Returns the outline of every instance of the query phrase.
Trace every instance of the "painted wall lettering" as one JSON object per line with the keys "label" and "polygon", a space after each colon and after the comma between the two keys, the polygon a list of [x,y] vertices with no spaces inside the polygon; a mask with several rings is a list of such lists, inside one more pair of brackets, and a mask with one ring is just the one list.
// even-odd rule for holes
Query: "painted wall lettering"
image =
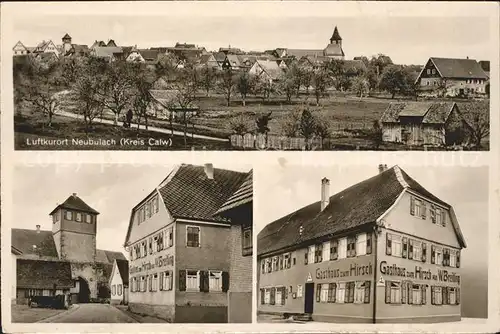
{"label": "painted wall lettering", "polygon": [[367,275],[371,275],[373,272],[373,268],[371,263],[367,265],[350,264],[349,269],[342,270],[338,268],[334,268],[322,269],[320,268],[316,269],[316,279],[326,279],[342,277],[351,277]]}
{"label": "painted wall lettering", "polygon": [[151,270],[155,268],[159,268],[167,266],[173,266],[174,264],[174,256],[170,255],[166,255],[168,256],[160,256],[156,258],[155,258],[154,262],[148,261],[150,262],[144,262],[140,265],[138,266],[131,266],[130,269],[130,274],[134,274],[134,273],[147,271]]}
{"label": "painted wall lettering", "polygon": [[422,280],[433,280],[441,282],[455,283],[460,284],[460,276],[456,273],[447,271],[449,270],[439,269],[437,270],[437,274],[432,272],[430,269],[425,270],[420,266],[415,266],[413,271],[406,268],[397,266],[394,264],[388,265],[386,261],[381,261],[379,268],[380,272],[385,275],[410,278]]}

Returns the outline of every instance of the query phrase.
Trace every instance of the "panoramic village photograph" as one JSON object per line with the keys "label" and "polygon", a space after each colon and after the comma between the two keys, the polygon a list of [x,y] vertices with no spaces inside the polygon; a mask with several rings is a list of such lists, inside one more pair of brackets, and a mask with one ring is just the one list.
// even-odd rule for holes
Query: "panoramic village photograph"
{"label": "panoramic village photograph", "polygon": [[12,323],[250,323],[252,319],[253,189],[253,171],[249,166],[228,164],[216,165],[209,163],[202,165],[183,164],[163,165],[75,164],[17,165],[14,172],[15,188],[13,195],[16,224],[11,230],[10,288]]}
{"label": "panoramic village photograph", "polygon": [[260,171],[255,176],[256,201],[255,205],[257,241],[257,321],[264,323],[297,323],[314,325],[320,323],[424,323],[459,322],[469,324],[484,324],[488,317],[488,208],[488,167],[386,165],[318,166],[280,163]]}
{"label": "panoramic village photograph", "polygon": [[12,47],[14,91],[14,116],[15,148],[19,150],[375,150],[489,150],[490,132],[489,108],[491,44],[488,21],[480,17],[469,17],[465,25],[462,19],[451,17],[295,17],[284,11],[282,17],[248,16],[200,16],[195,19],[169,13],[162,16],[107,16],[104,20],[97,16],[32,16],[16,19],[14,29],[15,43]]}

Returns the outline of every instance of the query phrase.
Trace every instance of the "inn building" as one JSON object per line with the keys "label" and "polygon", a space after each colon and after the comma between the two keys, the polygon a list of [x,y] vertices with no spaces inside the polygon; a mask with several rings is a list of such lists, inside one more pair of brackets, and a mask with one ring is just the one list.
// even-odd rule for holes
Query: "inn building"
{"label": "inn building", "polygon": [[[245,185],[250,176],[246,173],[214,168],[212,164],[197,166],[182,164],[173,169],[164,180],[132,209],[125,245],[130,254],[129,277],[129,295],[128,304],[131,312],[146,314],[178,323],[228,323],[228,304],[232,301],[231,307],[247,314],[235,314],[236,318],[251,317],[251,305],[247,308],[246,284],[232,295],[229,294],[231,287],[240,280],[246,281],[250,267],[241,272],[231,270],[231,258],[239,258],[248,253],[248,249],[232,247],[234,238],[243,245],[242,240],[246,240],[248,235],[248,209],[244,205],[248,199],[245,195]],[[238,208],[246,214],[230,215]],[[243,262],[252,256],[244,256]],[[236,249],[238,255],[233,254]]]}
{"label": "inn building", "polygon": [[275,314],[308,320],[334,322],[388,323],[407,322],[436,322],[457,321],[461,319],[461,292],[460,259],[461,249],[467,247],[452,206],[432,194],[397,165],[389,169],[384,165],[380,165],[378,174],[330,197],[329,190],[330,181],[325,178],[321,181],[321,196],[319,200],[269,224],[258,235],[257,243],[258,285],[257,308],[259,314]]}

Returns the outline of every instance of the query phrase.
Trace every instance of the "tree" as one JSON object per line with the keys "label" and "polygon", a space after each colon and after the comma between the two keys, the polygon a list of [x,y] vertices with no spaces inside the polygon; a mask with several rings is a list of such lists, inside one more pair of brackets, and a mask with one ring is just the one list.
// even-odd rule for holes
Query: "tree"
{"label": "tree", "polygon": [[256,129],[257,133],[266,135],[265,136],[265,142],[267,148],[268,132],[270,131],[269,127],[269,123],[272,119],[271,114],[272,116],[272,112],[269,112],[269,113],[261,115],[256,118]]}
{"label": "tree", "polygon": [[378,120],[374,120],[370,134],[370,137],[376,150],[378,150],[383,141],[383,137],[382,126],[381,128],[380,123]]}
{"label": "tree", "polygon": [[316,105],[319,106],[320,99],[325,95],[329,82],[329,75],[326,67],[321,66],[313,70],[311,83],[313,88],[314,95],[316,100]]}
{"label": "tree", "polygon": [[326,112],[319,111],[314,115],[313,116],[315,121],[315,125],[314,134],[321,139],[321,148],[323,148],[323,143],[325,139],[330,137],[331,134],[330,119],[327,117]]}
{"label": "tree", "polygon": [[490,122],[489,101],[487,100],[480,101],[468,102],[459,105],[462,114],[465,120],[466,124],[469,129],[471,136],[472,141],[475,147],[477,148],[481,147],[481,143],[483,139],[489,137],[490,133]]}
{"label": "tree", "polygon": [[140,129],[141,119],[144,118],[145,129],[148,130],[148,119],[150,108],[153,98],[150,92],[156,80],[156,76],[155,72],[149,70],[142,64],[136,64],[134,71],[134,90],[132,102],[137,120],[137,129]]}
{"label": "tree", "polygon": [[290,103],[294,94],[297,94],[297,78],[295,77],[297,74],[297,70],[289,70],[287,71],[282,73],[278,81],[278,87],[279,91],[283,93],[286,97],[287,102]]}
{"label": "tree", "polygon": [[207,97],[209,96],[210,92],[214,87],[216,83],[217,77],[217,71],[215,68],[208,66],[204,66],[201,70],[201,85],[205,91]]}
{"label": "tree", "polygon": [[229,106],[230,104],[232,93],[234,92],[236,83],[237,82],[235,77],[231,69],[225,69],[221,74],[219,80],[219,88],[222,90],[226,100],[226,105]]}
{"label": "tree", "polygon": [[252,85],[254,81],[252,79],[250,75],[246,72],[242,72],[237,76],[236,85],[236,89],[239,93],[242,99],[242,103],[244,107],[246,104],[246,98],[248,94],[252,91]]}
{"label": "tree", "polygon": [[364,96],[368,95],[369,91],[369,83],[367,79],[363,76],[356,76],[352,81],[352,88],[356,93],[358,96],[362,98]]}
{"label": "tree", "polygon": [[231,118],[229,122],[229,129],[234,133],[238,135],[244,135],[249,132],[249,119],[246,115],[242,114],[240,114],[235,117]]}
{"label": "tree", "polygon": [[282,134],[288,137],[296,137],[298,134],[300,126],[300,122],[302,113],[299,109],[293,111],[288,115],[282,119],[281,130]]}
{"label": "tree", "polygon": [[407,76],[404,70],[401,66],[395,65],[388,65],[384,70],[381,76],[379,87],[384,90],[390,93],[392,99],[395,97],[396,93],[404,93],[407,89]]}
{"label": "tree", "polygon": [[16,85],[15,96],[17,101],[25,101],[33,107],[33,111],[38,112],[47,117],[47,126],[52,127],[52,119],[60,104],[60,101],[55,94],[60,88],[64,81],[61,77],[59,70],[56,64],[52,64],[47,67],[40,66],[36,63],[33,63],[30,68],[26,68],[24,72],[20,74],[17,80],[20,84]]}
{"label": "tree", "polygon": [[306,142],[306,150],[310,149],[309,148],[309,141],[313,136],[316,130],[316,121],[313,115],[307,106],[305,109],[303,109],[300,121],[299,127],[299,131],[300,135],[304,137]]}
{"label": "tree", "polygon": [[371,57],[369,65],[374,70],[378,78],[382,74],[384,70],[388,65],[392,65],[393,63],[390,57],[383,54],[379,54]]}
{"label": "tree", "polygon": [[419,94],[420,90],[420,84],[417,80],[418,76],[418,73],[413,70],[413,69],[409,67],[405,67],[406,95],[415,98],[415,101],[419,100],[418,99]]}

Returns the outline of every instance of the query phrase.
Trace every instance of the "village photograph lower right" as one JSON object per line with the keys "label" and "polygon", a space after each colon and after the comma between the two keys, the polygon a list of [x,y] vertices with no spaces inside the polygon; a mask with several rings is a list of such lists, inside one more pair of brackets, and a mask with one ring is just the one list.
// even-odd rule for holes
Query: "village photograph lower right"
{"label": "village photograph lower right", "polygon": [[447,323],[481,324],[488,319],[488,167],[391,165],[384,164],[344,166],[340,165],[322,166],[294,165],[284,160],[256,174],[255,228],[257,233],[257,277],[256,302],[257,321],[261,323],[301,323],[312,326],[316,323]]}

